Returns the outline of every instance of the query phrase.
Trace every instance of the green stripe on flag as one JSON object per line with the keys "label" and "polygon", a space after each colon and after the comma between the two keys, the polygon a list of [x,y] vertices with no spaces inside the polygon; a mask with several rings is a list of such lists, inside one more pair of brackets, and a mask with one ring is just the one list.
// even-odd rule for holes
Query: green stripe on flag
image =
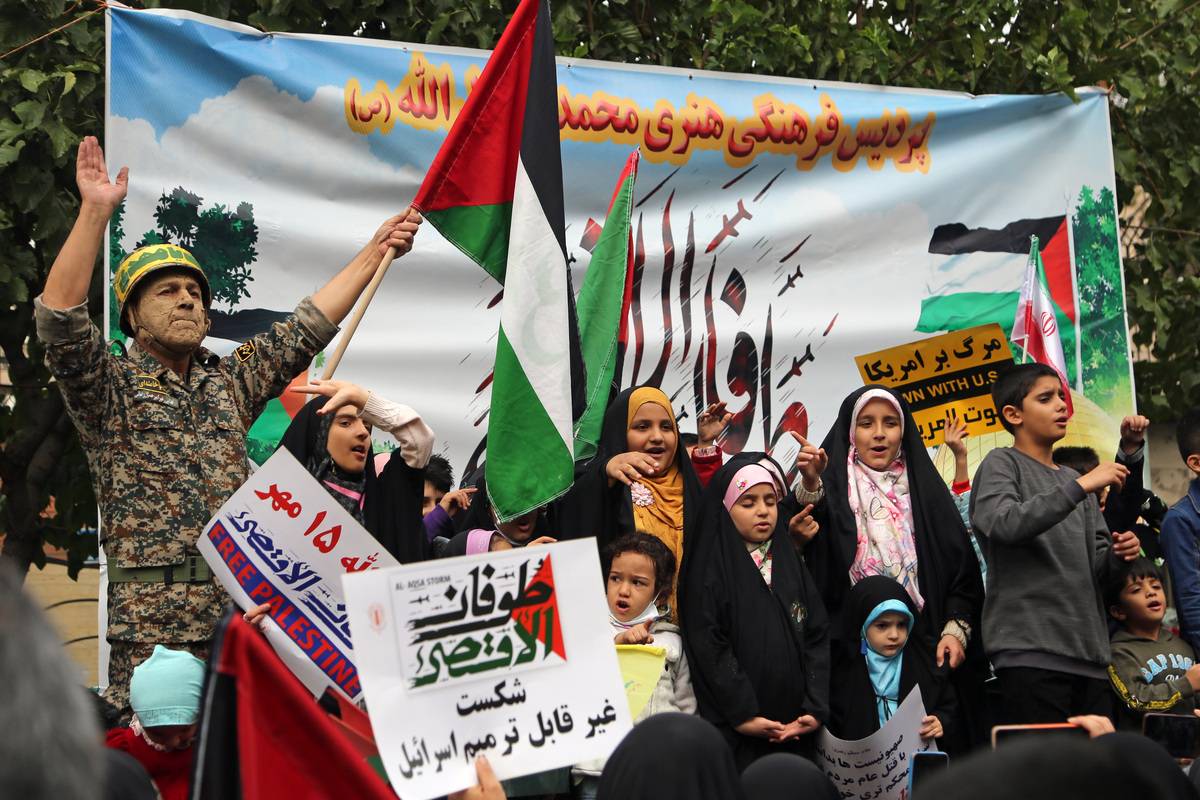
{"label": "green stripe on flag", "polygon": [[[546,498],[541,502],[548,502],[569,489],[573,479],[573,460],[572,455],[529,381],[501,325],[498,335],[487,442],[487,487],[490,501],[495,509],[518,509],[506,518],[518,516],[534,509],[525,506],[532,497]],[[547,495],[548,487],[563,487],[558,491]],[[497,453],[505,454],[504,458],[492,458]]]}
{"label": "green stripe on flag", "polygon": [[502,284],[505,278],[512,206],[510,202],[489,205],[459,206],[425,213],[425,218],[448,240]]}
{"label": "green stripe on flag", "polygon": [[[995,322],[1000,325],[1007,337],[1011,338],[1020,292],[961,292],[925,298],[922,302],[920,317],[916,327],[916,331],[929,333],[959,330]],[[1064,351],[1074,353],[1075,326],[1058,305],[1054,303],[1055,310]],[[1074,358],[1066,358],[1068,378],[1074,385],[1076,367]],[[1020,361],[1020,348],[1015,348],[1015,357]]]}
{"label": "green stripe on flag", "polygon": [[248,456],[257,464],[261,465],[274,453],[282,437],[292,421],[279,398],[274,398],[269,401],[262,414],[255,420],[247,434],[246,444]]}
{"label": "green stripe on flag", "polygon": [[594,248],[577,302],[577,313],[586,378],[586,409],[575,425],[575,460],[588,459],[596,453],[616,362],[628,261],[629,241],[634,179],[632,175],[622,183],[609,211],[601,234]]}

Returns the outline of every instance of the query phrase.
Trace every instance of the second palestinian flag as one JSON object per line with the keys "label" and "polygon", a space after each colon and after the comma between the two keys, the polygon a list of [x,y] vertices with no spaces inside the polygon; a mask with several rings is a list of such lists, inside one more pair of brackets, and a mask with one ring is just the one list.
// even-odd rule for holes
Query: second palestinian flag
{"label": "second palestinian flag", "polygon": [[439,232],[504,285],[487,442],[487,486],[492,505],[502,521],[533,510],[567,491],[573,480],[573,386],[584,386],[564,239],[564,207],[556,98],[557,90],[551,23],[547,0],[522,0],[431,166],[413,204]]}

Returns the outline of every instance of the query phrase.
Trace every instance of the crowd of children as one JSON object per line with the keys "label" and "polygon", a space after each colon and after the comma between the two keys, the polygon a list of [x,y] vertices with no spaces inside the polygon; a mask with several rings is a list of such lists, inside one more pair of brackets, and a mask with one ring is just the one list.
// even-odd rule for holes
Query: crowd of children
{"label": "crowd of children", "polygon": [[[819,728],[846,739],[867,737],[886,723],[915,686],[927,711],[919,734],[950,753],[964,755],[983,742],[990,724],[1059,722],[1084,714],[1101,715],[1135,731],[1145,712],[1193,713],[1200,682],[1195,652],[1200,615],[1200,480],[1162,521],[1161,548],[1167,567],[1141,554],[1161,549],[1134,532],[1146,493],[1131,475],[1140,470],[1146,419],[1126,419],[1117,461],[1101,463],[1086,451],[1055,451],[1069,424],[1066,395],[1054,370],[1033,363],[1013,368],[996,382],[992,395],[1014,445],[992,450],[969,477],[961,426],[947,424],[946,445],[956,454],[956,478],[949,487],[936,470],[902,396],[880,386],[850,393],[820,447],[800,438],[800,456],[785,468],[764,452],[724,456],[714,442],[730,416],[720,404],[705,410],[694,447],[684,444],[670,401],[658,388],[638,387],[619,394],[605,417],[599,452],[564,499],[510,522],[498,522],[487,501],[485,467],[455,487],[449,462],[431,454],[433,438],[417,412],[342,381],[316,382],[304,389],[320,395],[300,411],[281,443],[402,562],[593,536],[600,547],[614,645],[652,645],[665,651],[663,671],[631,734],[609,760],[575,765],[568,780],[575,798],[632,798],[631,782],[651,780],[665,742],[689,744],[678,757],[695,766],[695,797],[768,796],[770,786],[808,782],[813,796],[837,795],[810,762]],[[184,797],[204,669],[192,655],[160,647],[132,674],[130,720],[107,733],[108,744],[140,761],[164,798]],[[1181,455],[1200,478],[1200,412],[1189,412],[1178,426]],[[372,425],[392,433],[400,447],[388,457],[371,453]],[[1174,588],[1182,636],[1164,625]],[[735,777],[705,780],[704,770],[726,771]]]}

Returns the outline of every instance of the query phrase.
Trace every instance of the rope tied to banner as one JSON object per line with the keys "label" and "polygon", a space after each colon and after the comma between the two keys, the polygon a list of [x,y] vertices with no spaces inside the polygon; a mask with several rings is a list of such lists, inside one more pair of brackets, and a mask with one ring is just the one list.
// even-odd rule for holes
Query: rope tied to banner
{"label": "rope tied to banner", "polygon": [[[44,33],[0,55],[1,61],[43,40],[63,31],[72,26],[87,19],[93,15],[108,8],[109,4],[103,0],[91,0],[97,7],[66,23]],[[64,12],[64,14],[72,13],[82,4],[82,0],[79,1]]]}

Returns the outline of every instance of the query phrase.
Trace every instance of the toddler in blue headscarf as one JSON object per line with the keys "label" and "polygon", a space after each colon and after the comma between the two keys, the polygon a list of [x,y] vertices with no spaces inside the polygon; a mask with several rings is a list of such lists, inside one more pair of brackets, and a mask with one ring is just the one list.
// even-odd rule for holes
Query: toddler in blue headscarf
{"label": "toddler in blue headscarf", "polygon": [[920,735],[924,739],[939,739],[945,734],[944,725],[954,717],[954,696],[948,689],[944,672],[933,666],[933,645],[920,633],[911,598],[901,585],[889,577],[871,576],[857,582],[849,593],[847,623],[853,626],[853,632],[845,641],[858,643],[855,652],[842,654],[841,663],[833,671],[831,732],[840,738],[854,740],[869,736],[889,720],[914,686],[920,686],[924,705],[929,712],[923,719]]}

